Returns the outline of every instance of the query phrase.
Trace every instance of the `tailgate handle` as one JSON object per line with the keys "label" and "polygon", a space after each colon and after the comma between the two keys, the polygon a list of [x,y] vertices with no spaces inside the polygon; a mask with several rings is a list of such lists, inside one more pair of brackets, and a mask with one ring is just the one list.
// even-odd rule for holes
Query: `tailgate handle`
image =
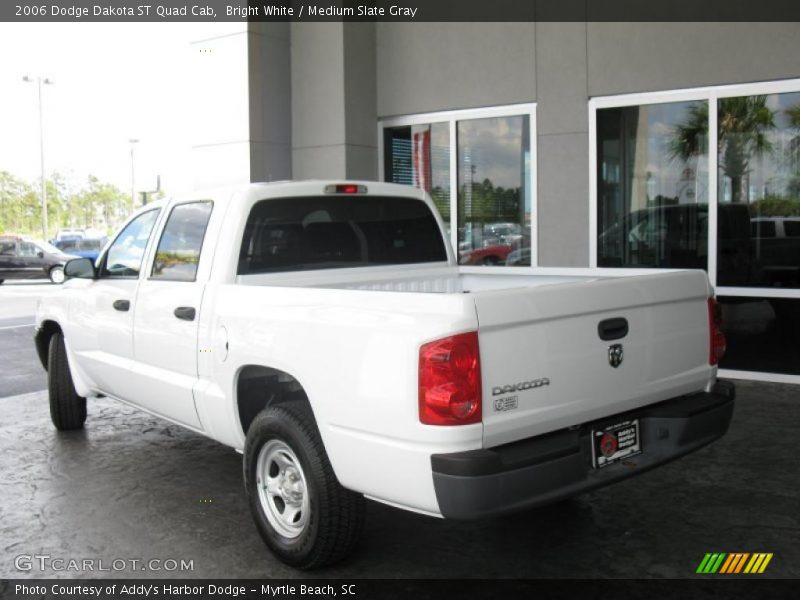
{"label": "tailgate handle", "polygon": [[606,341],[615,340],[623,338],[628,334],[629,328],[627,319],[620,317],[603,320],[598,325],[598,334],[601,339]]}

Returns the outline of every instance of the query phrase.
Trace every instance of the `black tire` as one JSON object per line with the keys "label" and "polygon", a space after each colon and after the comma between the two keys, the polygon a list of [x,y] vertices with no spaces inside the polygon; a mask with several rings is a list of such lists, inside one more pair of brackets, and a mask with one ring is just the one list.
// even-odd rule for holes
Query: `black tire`
{"label": "black tire", "polygon": [[50,339],[48,353],[48,387],[51,419],[55,427],[60,430],[72,430],[82,428],[86,418],[86,399],[78,395],[75,389],[69,368],[63,336],[62,332],[55,332]]}
{"label": "black tire", "polygon": [[[283,562],[295,568],[307,570],[335,563],[352,552],[359,540],[364,524],[365,502],[363,496],[343,488],[336,478],[325,450],[310,407],[305,401],[292,401],[269,407],[258,414],[248,430],[244,453],[244,482],[251,510],[260,534],[271,551]],[[299,462],[310,506],[305,524],[296,537],[285,537],[270,522],[261,496],[267,492],[259,492],[259,455],[270,446],[286,444]]]}

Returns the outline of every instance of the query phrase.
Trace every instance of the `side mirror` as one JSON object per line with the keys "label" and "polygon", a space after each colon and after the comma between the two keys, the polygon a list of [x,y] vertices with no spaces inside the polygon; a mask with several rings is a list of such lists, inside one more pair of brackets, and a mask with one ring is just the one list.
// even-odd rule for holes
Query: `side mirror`
{"label": "side mirror", "polygon": [[64,275],[68,278],[96,279],[97,276],[94,264],[89,258],[76,258],[68,261],[64,266]]}
{"label": "side mirror", "polygon": [[44,253],[41,251],[37,251],[36,257],[37,256],[39,258],[44,258]]}

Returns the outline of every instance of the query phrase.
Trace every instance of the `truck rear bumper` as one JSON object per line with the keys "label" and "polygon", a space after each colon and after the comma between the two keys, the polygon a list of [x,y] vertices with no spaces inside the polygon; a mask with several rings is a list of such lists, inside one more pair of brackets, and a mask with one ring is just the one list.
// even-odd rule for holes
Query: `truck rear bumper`
{"label": "truck rear bumper", "polygon": [[[442,515],[447,518],[470,519],[493,516],[539,506],[633,476],[697,450],[722,436],[727,430],[733,413],[735,389],[731,382],[718,381],[711,393],[702,393],[676,398],[572,428],[558,431],[493,448],[447,454],[434,454],[431,458],[435,493]],[[638,418],[641,453],[622,461],[599,469],[593,468],[591,431],[619,422]]]}

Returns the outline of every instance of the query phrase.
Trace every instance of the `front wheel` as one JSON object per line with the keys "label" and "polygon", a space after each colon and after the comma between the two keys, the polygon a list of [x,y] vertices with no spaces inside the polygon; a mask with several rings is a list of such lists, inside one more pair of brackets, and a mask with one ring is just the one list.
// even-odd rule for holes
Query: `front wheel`
{"label": "front wheel", "polygon": [[342,487],[336,478],[326,453],[312,413],[307,402],[285,402],[265,409],[254,420],[248,430],[244,454],[244,480],[251,511],[262,538],[277,557],[288,565],[301,569],[312,569],[333,563],[347,556],[357,544],[363,526],[365,507],[363,497]]}
{"label": "front wheel", "polygon": [[51,335],[48,351],[48,387],[51,419],[56,428],[60,430],[69,430],[82,428],[86,418],[86,399],[78,395],[74,387],[69,367],[63,335],[60,331]]}
{"label": "front wheel", "polygon": [[64,282],[65,276],[63,267],[59,266],[54,266],[49,272],[49,277],[51,282],[55,284],[60,284]]}

